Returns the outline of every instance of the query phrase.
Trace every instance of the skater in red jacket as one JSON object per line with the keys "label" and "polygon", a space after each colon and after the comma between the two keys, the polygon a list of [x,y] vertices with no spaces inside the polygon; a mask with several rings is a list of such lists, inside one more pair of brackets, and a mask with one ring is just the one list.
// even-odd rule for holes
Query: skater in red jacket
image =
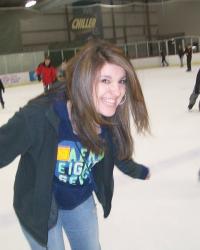
{"label": "skater in red jacket", "polygon": [[54,81],[55,83],[56,77],[56,71],[55,67],[52,66],[50,57],[48,56],[46,56],[44,60],[44,62],[40,63],[37,68],[36,71],[37,76],[39,81],[41,81],[42,80],[44,88],[44,93],[47,93],[48,90],[52,88]]}

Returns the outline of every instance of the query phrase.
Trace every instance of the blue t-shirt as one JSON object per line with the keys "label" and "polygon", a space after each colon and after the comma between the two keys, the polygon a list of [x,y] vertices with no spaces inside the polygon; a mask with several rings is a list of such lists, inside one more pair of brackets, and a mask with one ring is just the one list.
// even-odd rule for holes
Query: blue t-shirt
{"label": "blue t-shirt", "polygon": [[60,118],[59,133],[58,139],[57,158],[55,169],[54,179],[53,186],[53,190],[56,200],[60,209],[72,209],[74,208],[86,200],[91,194],[94,188],[94,184],[92,176],[92,167],[104,157],[104,154],[99,155],[87,150],[87,148],[83,147],[77,135],[73,133],[72,125],[71,124],[65,102],[58,101],[54,103],[54,109]]}

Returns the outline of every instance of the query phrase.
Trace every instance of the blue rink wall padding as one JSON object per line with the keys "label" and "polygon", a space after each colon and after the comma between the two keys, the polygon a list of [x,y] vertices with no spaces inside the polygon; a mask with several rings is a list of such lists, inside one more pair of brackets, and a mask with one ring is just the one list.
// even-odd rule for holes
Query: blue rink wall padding
{"label": "blue rink wall padding", "polygon": [[35,72],[36,71],[29,71],[29,77],[30,81],[36,81],[37,80],[37,76]]}

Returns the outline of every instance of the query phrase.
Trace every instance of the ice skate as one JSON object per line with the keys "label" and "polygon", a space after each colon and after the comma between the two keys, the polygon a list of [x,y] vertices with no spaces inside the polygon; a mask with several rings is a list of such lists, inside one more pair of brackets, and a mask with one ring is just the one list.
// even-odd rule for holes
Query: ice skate
{"label": "ice skate", "polygon": [[189,104],[188,107],[189,111],[190,110],[193,108],[194,104]]}

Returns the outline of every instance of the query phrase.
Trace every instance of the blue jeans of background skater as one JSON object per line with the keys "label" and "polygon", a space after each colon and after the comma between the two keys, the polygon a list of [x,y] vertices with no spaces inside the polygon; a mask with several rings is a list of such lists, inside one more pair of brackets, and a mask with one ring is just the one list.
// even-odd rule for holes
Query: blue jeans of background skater
{"label": "blue jeans of background skater", "polygon": [[74,209],[70,210],[59,210],[57,224],[53,228],[49,230],[48,235],[48,243],[47,247],[42,246],[36,241],[32,237],[23,227],[23,231],[30,245],[32,250],[65,250],[62,229],[64,229],[70,244],[72,250],[99,250],[101,249],[99,241],[97,214],[96,207],[93,196],[90,196],[87,200],[80,205]]}

